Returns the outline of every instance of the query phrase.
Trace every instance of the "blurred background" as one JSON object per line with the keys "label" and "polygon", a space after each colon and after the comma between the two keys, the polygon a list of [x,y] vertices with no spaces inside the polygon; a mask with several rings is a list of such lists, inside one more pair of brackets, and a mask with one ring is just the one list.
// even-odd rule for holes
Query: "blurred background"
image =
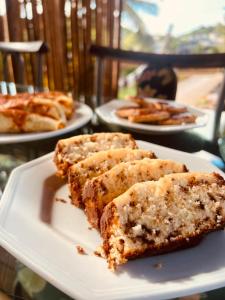
{"label": "blurred background", "polygon": [[[43,59],[43,76],[44,87],[54,90],[73,91],[76,97],[84,97],[87,103],[94,94],[95,59],[89,55],[89,48],[91,44],[95,44],[128,50],[161,53],[177,53],[181,54],[196,53],[214,53],[225,52],[225,5],[224,0],[145,0],[117,0],[111,1],[97,0],[0,0],[0,41],[25,41],[44,40],[47,44],[50,50]],[[215,70],[175,70],[179,80],[177,95],[177,100],[186,103],[205,108],[214,108],[223,74],[220,69]],[[135,64],[121,63],[108,61],[106,65],[106,73],[104,85],[104,95],[109,98],[116,97],[122,98],[136,93],[135,80],[145,67]],[[31,54],[24,54],[23,58],[24,62],[25,83],[33,86],[35,79],[35,66],[34,59]],[[8,73],[7,81],[13,81],[18,83],[19,77],[16,71],[15,64],[12,57],[7,57]],[[0,57],[0,82],[2,74],[2,61]]]}

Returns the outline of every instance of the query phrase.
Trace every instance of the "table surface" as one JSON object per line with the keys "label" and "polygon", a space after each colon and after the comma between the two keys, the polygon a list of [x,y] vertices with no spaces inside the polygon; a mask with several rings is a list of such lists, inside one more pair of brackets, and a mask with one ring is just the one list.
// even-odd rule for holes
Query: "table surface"
{"label": "table surface", "polygon": [[[30,270],[29,270],[4,250],[0,247],[0,300],[7,299],[4,295],[8,295],[10,298],[17,299],[71,299],[36,275]],[[22,143],[18,144],[0,145],[0,189],[3,190],[7,181],[11,171],[16,167],[21,164],[43,155],[54,150],[54,148],[59,137],[46,140]],[[143,140],[172,148],[188,152],[195,152],[203,149],[219,156],[219,151],[217,143],[211,143],[208,138],[208,128],[201,128],[203,129],[191,130],[174,134],[164,135],[153,135],[137,133],[132,133],[136,139]],[[109,126],[102,124],[94,118],[94,120],[82,128],[63,136],[63,138],[75,135],[86,133],[109,131],[116,131],[127,132],[125,129]],[[188,297],[181,299],[225,299],[225,288],[207,293]]]}

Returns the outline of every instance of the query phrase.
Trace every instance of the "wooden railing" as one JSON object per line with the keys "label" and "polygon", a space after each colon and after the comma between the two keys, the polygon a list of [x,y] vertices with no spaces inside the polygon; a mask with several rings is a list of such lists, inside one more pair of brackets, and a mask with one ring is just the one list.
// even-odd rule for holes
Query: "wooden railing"
{"label": "wooden railing", "polygon": [[[94,93],[95,71],[95,59],[89,53],[89,48],[91,44],[95,44],[117,48],[120,46],[120,21],[122,0],[22,0],[6,0],[6,14],[0,17],[0,41],[26,41],[41,40],[47,43],[49,50],[44,60],[44,85],[51,90],[62,90],[67,91],[72,90],[76,96],[84,95],[86,99],[90,98]],[[104,94],[110,97],[115,96],[117,92],[118,66],[117,62],[108,61],[105,69],[107,80],[103,81],[104,90]],[[34,84],[35,64],[30,54],[24,54],[25,68],[25,80],[27,84]],[[13,81],[17,82],[16,74],[13,71],[13,65],[10,59],[8,59],[9,79]],[[0,81],[2,78],[1,62],[0,60]]]}

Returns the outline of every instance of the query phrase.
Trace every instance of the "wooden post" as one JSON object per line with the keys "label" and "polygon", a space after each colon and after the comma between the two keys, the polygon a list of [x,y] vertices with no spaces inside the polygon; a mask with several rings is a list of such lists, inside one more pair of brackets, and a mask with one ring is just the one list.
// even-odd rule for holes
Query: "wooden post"
{"label": "wooden post", "polygon": [[[8,24],[8,29],[10,41],[22,41],[22,35],[20,23],[20,9],[19,5],[20,5],[18,1],[11,0],[7,0],[6,3],[6,8]],[[18,57],[14,56],[13,58],[12,56],[12,61],[14,77],[16,83],[23,83],[25,79],[21,77],[21,72],[20,68],[22,62],[20,57],[18,62],[17,60]]]}
{"label": "wooden post", "polygon": [[5,53],[2,54],[3,62],[3,81],[8,81],[8,75],[7,60],[7,54]]}
{"label": "wooden post", "polygon": [[36,85],[39,89],[43,89],[43,75],[42,77],[43,71],[42,73],[43,69],[42,62],[43,57],[41,53],[38,53],[37,56],[37,72]]}
{"label": "wooden post", "polygon": [[97,107],[101,105],[102,104],[103,86],[103,74],[104,70],[103,59],[101,57],[97,57],[97,71],[96,88],[96,105]]}

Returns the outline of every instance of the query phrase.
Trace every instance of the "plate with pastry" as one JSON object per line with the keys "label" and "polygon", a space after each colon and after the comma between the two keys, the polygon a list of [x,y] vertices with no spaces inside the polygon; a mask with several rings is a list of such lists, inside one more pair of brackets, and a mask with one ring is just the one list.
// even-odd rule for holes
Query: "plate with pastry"
{"label": "plate with pastry", "polygon": [[100,119],[109,124],[117,125],[138,132],[145,132],[155,134],[167,134],[204,126],[207,124],[208,118],[207,114],[198,109],[175,102],[167,100],[146,98],[134,97],[129,97],[129,100],[113,100],[99,107],[95,110]]}
{"label": "plate with pastry", "polygon": [[61,135],[62,135],[79,128],[90,121],[92,117],[92,110],[85,104],[74,102],[72,97],[60,92],[44,92],[40,93],[36,93],[32,94],[28,93],[24,93],[13,95],[0,95],[0,144],[11,143],[16,143],[44,139]]}
{"label": "plate with pastry", "polygon": [[115,132],[76,136],[58,141],[54,152],[27,163],[15,169],[11,174],[1,200],[0,213],[0,245],[39,275],[74,299],[90,300],[149,299],[158,300],[176,298],[218,288],[225,285],[225,188],[225,174],[210,163],[194,155],[142,141],[137,141],[129,134]]}

